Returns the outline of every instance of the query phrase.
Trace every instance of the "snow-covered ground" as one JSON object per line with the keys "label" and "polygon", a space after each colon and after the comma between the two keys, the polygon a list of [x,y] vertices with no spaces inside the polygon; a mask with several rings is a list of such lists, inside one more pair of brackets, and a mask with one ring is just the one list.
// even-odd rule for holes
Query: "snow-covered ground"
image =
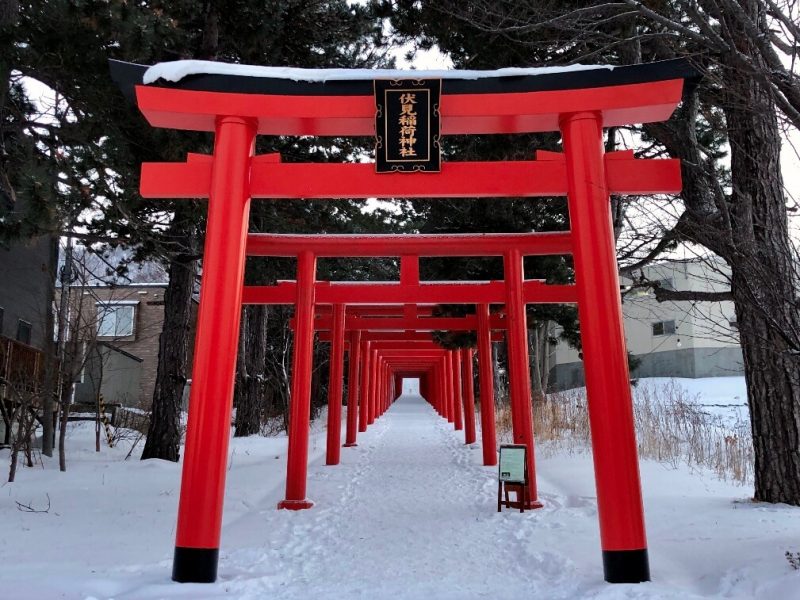
{"label": "snow-covered ground", "polygon": [[[535,512],[496,511],[496,470],[481,466],[479,444],[470,446],[419,397],[406,395],[359,438],[359,447],[343,450],[341,466],[324,466],[324,432],[312,435],[308,494],[317,504],[313,509],[299,512],[277,511],[285,475],[285,437],[234,439],[231,448],[219,578],[215,585],[174,584],[170,576],[180,466],[160,461],[123,460],[127,450],[105,448],[94,454],[92,424],[77,425],[70,440],[69,471],[59,474],[55,463],[18,472],[17,482],[0,487],[0,597],[13,599],[88,598],[470,599],[475,598],[766,598],[773,600],[800,598],[800,572],[790,569],[783,552],[800,550],[800,508],[748,502],[749,489],[714,479],[710,474],[643,461],[642,469],[653,583],[612,586],[603,582],[590,454],[541,456],[538,467],[539,491],[545,507]],[[16,501],[34,508],[46,508],[50,496],[49,513],[19,511]]]}
{"label": "snow-covered ground", "polygon": [[749,419],[746,386],[744,376],[730,376],[728,377],[698,378],[699,379],[658,377],[648,378],[641,378],[634,391],[634,399],[648,388],[652,390],[666,390],[673,387],[682,389],[686,399],[704,407],[709,414],[719,416],[729,422]]}

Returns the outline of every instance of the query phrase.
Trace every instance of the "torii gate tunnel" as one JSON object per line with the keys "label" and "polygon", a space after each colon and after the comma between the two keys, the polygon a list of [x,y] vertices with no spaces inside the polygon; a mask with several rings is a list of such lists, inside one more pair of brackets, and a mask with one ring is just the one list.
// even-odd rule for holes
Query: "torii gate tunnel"
{"label": "torii gate tunnel", "polygon": [[[397,377],[419,376],[423,396],[457,429],[464,427],[467,444],[475,440],[471,351],[447,351],[431,343],[431,329],[477,330],[484,462],[493,465],[495,449],[490,343],[504,332],[508,346],[514,442],[527,445],[532,484],[529,506],[537,506],[525,305],[529,303],[577,303],[581,329],[605,580],[612,582],[649,581],[649,565],[609,195],[677,194],[682,186],[678,160],[635,160],[632,151],[604,153],[602,128],[667,120],[680,100],[685,81],[697,75],[684,61],[511,76],[463,77],[457,70],[442,79],[438,113],[441,135],[561,131],[564,153],[538,152],[534,161],[444,162],[437,173],[377,173],[374,164],[282,163],[277,155],[253,155],[256,135],[376,136],[376,103],[372,80],[298,81],[281,78],[208,73],[188,76],[179,81],[142,84],[146,67],[112,61],[112,75],[154,127],[215,132],[213,156],[190,154],[185,163],[143,163],[140,195],[149,198],[209,198],[208,219],[172,579],[181,582],[212,582],[216,580],[240,313],[242,303],[294,304],[296,310],[286,495],[279,508],[302,509],[314,505],[306,496],[310,377],[315,326],[331,340],[331,395],[328,464],[338,464],[344,351],[350,349],[346,447],[386,410],[398,393]],[[426,236],[284,236],[247,233],[250,199],[514,197],[568,196],[569,231],[550,233]],[[315,281],[317,257],[400,256],[401,281],[393,283],[336,283]],[[505,279],[491,282],[420,282],[418,259],[430,256],[502,256]],[[266,287],[243,287],[245,256],[297,256],[297,280]],[[551,285],[523,279],[524,255],[567,255],[574,257],[575,285]],[[430,307],[436,303],[477,304],[476,316],[449,320],[430,316]],[[504,315],[490,315],[489,305],[504,305]],[[377,70],[373,79],[396,79]]]}

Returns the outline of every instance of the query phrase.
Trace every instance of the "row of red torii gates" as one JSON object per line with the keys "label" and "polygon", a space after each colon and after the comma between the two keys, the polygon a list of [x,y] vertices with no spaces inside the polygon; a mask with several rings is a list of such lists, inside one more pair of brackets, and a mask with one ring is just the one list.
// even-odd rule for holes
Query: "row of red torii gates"
{"label": "row of red torii gates", "polygon": [[[528,446],[529,474],[535,473],[525,305],[531,303],[577,303],[581,328],[605,578],[612,583],[648,581],[649,567],[609,195],[677,193],[682,185],[678,160],[636,160],[631,152],[603,152],[603,127],[667,120],[680,100],[684,83],[695,72],[683,61],[537,75],[442,79],[441,135],[561,131],[564,153],[538,152],[534,161],[444,162],[439,173],[376,173],[372,164],[282,163],[278,155],[253,155],[256,135],[375,136],[375,105],[371,80],[309,81],[200,72],[176,82],[142,83],[145,67],[112,61],[112,74],[153,126],[215,132],[214,156],[190,154],[185,163],[143,163],[140,194],[153,198],[209,198],[208,218],[173,571],[174,581],[210,582],[216,579],[240,312],[242,304],[293,304],[295,308],[287,485],[281,509],[311,508],[306,489],[311,369],[315,331],[331,342],[330,398],[327,463],[340,460],[343,354],[350,351],[345,447],[356,444],[358,434],[383,413],[397,395],[400,377],[419,377],[422,395],[472,443],[476,439],[470,350],[447,351],[431,342],[430,330],[477,330],[481,424],[484,464],[496,464],[490,344],[506,333],[514,440]],[[549,197],[568,196],[569,232],[515,234],[354,236],[248,234],[250,198],[294,199],[325,198]],[[505,279],[485,282],[420,282],[419,258],[437,256],[502,256]],[[318,257],[400,257],[400,282],[316,282]],[[297,279],[270,286],[243,286],[245,256],[297,257]],[[523,257],[537,255],[572,255],[576,284],[552,285],[524,279]],[[430,308],[439,303],[476,305],[476,315],[459,318],[433,317]],[[530,504],[539,507],[533,475]],[[489,311],[502,304],[502,313]]]}

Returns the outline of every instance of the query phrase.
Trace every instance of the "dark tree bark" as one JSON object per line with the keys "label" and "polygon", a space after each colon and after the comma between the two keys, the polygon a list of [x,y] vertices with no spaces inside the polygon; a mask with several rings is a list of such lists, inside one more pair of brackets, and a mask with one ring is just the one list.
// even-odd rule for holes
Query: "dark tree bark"
{"label": "dark tree bark", "polygon": [[[741,55],[766,70],[751,38],[734,16],[721,13],[721,36],[738,50],[736,56],[721,55],[720,104],[724,111],[731,156],[731,192],[728,196],[717,178],[710,158],[703,156],[695,135],[698,106],[694,96],[685,101],[681,117],[664,124],[652,124],[646,128],[676,156],[682,158],[686,210],[675,229],[679,236],[707,247],[725,259],[731,270],[731,297],[734,302],[744,360],[755,455],[755,500],[800,505],[800,321],[797,309],[797,260],[789,235],[779,156],[781,145],[777,111],[773,94],[760,75],[742,67]],[[766,28],[766,19],[757,2],[749,4],[751,20]],[[681,292],[655,290],[659,300],[680,299]]]}
{"label": "dark tree bark", "polygon": [[[58,376],[58,348],[50,332],[55,332],[56,325],[53,310],[46,310],[45,325],[47,336],[45,343],[45,353],[44,357],[45,363],[44,379],[42,391],[42,454],[49,457],[53,457],[54,435],[54,420],[56,405],[56,396]],[[59,244],[57,236],[50,236],[50,280],[55,283],[58,260]],[[48,288],[46,307],[54,306],[55,300],[55,286],[53,285]]]}
{"label": "dark tree bark", "polygon": [[181,413],[181,402],[186,382],[189,334],[196,260],[193,256],[177,255],[169,264],[169,283],[164,296],[164,321],[159,340],[159,356],[150,422],[146,441],[141,459],[158,458],[175,462],[179,461],[179,451],[181,439],[180,417]]}
{"label": "dark tree bark", "polygon": [[240,437],[259,434],[266,400],[266,370],[268,339],[268,306],[260,305],[251,305],[243,307],[235,395],[236,415],[234,436]]}
{"label": "dark tree bark", "polygon": [[[725,69],[726,93],[725,112],[731,149],[732,191],[730,215],[732,249],[727,258],[732,270],[732,290],[744,358],[755,453],[755,500],[800,504],[800,350],[798,336],[800,324],[797,308],[797,273],[788,227],[780,165],[780,133],[774,99],[755,74],[730,65]],[[759,60],[753,41],[731,18],[723,16],[723,36],[744,54]],[[750,17],[766,27],[766,17],[753,2]]]}

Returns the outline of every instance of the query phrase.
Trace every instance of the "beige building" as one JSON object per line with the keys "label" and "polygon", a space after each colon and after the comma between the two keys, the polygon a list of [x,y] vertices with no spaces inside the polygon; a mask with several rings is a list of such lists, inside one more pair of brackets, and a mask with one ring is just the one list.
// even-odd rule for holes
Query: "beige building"
{"label": "beige building", "polygon": [[160,334],[163,326],[166,283],[141,283],[126,285],[97,285],[72,287],[71,305],[80,307],[79,336],[85,340],[86,356],[85,365],[76,384],[75,401],[81,403],[93,403],[97,392],[101,392],[106,402],[146,409],[150,409],[156,376]]}
{"label": "beige building", "polygon": [[[733,302],[657,302],[651,290],[632,287],[633,280],[622,280],[624,324],[628,351],[640,360],[640,365],[633,373],[633,377],[682,377],[695,378],[740,375],[743,371],[742,355],[737,332]],[[729,290],[728,270],[722,261],[689,260],[652,265],[641,270],[646,279],[660,282],[662,286],[669,289],[712,292]],[[552,357],[551,383],[555,389],[583,386],[583,365],[577,352],[560,341]]]}

